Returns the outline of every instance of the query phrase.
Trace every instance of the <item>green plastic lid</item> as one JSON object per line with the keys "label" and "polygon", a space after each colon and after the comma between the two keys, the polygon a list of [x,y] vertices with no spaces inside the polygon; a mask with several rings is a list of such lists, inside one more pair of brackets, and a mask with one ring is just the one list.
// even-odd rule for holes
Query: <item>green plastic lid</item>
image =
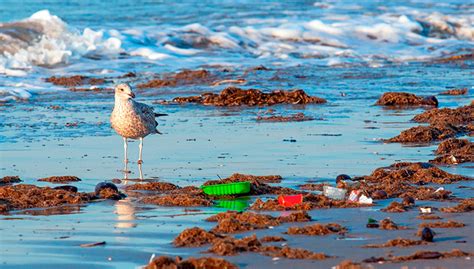
{"label": "green plastic lid", "polygon": [[235,182],[237,183],[219,184],[215,185],[201,186],[201,188],[206,194],[211,195],[217,196],[224,195],[228,195],[245,194],[250,192],[250,188],[251,186],[250,182]]}
{"label": "green plastic lid", "polygon": [[378,223],[375,219],[371,218],[369,218],[368,221],[369,224]]}

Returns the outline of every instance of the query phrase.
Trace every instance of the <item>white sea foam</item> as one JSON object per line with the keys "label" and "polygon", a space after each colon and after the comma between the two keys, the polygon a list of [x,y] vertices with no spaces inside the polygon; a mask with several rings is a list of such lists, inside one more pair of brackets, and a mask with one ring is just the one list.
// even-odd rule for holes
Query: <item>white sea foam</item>
{"label": "white sea foam", "polygon": [[[28,18],[17,22],[0,24],[0,75],[14,80],[36,72],[46,72],[41,67],[87,66],[87,59],[94,59],[98,69],[115,68],[101,63],[114,63],[125,57],[129,62],[152,61],[173,63],[177,69],[182,68],[184,64],[202,65],[210,62],[243,63],[249,60],[268,61],[282,65],[292,65],[306,61],[329,66],[349,66],[354,63],[377,67],[387,63],[420,60],[427,60],[445,55],[474,49],[474,15],[469,12],[447,13],[447,14],[404,6],[392,7],[378,7],[375,12],[364,11],[360,6],[343,5],[335,1],[315,3],[313,9],[329,9],[319,17],[295,16],[292,10],[282,17],[255,17],[247,16],[237,23],[229,23],[225,20],[209,23],[196,18],[196,22],[185,25],[179,23],[141,26],[131,24],[115,29],[77,29],[67,24],[60,18],[44,10],[35,13]],[[18,94],[28,88],[12,86],[11,96],[8,100],[28,98],[27,94]]]}
{"label": "white sea foam", "polygon": [[[43,10],[35,13],[28,18],[17,22],[0,24],[0,74],[9,77],[27,76],[31,72],[35,72],[35,66],[50,67],[61,65],[69,64],[83,57],[114,57],[124,50],[121,48],[122,42],[117,36],[109,36],[103,31],[96,31],[86,28],[81,32],[68,26],[65,22],[58,17],[52,14],[47,10]],[[10,89],[3,89],[2,94],[1,101],[6,101],[31,98],[31,94],[22,85],[10,85]],[[116,35],[118,32],[111,32]]]}
{"label": "white sea foam", "polygon": [[32,16],[19,22],[0,24],[0,39],[4,39],[10,41],[0,48],[0,65],[6,75],[5,70],[15,69],[30,69],[34,66],[52,66],[60,64],[69,64],[71,60],[90,55],[113,56],[122,51],[121,46],[121,40],[116,37],[106,37],[103,31],[95,31],[86,27],[82,32],[70,28],[67,24],[58,17],[50,14],[48,10],[43,10],[33,14]]}
{"label": "white sea foam", "polygon": [[[238,26],[234,25],[229,26],[221,25],[212,29],[198,23],[194,23],[178,28],[157,31],[149,30],[139,34],[142,38],[154,40],[157,47],[163,47],[173,53],[189,57],[209,51],[244,52],[258,58],[274,59],[309,58],[342,58],[337,61],[333,59],[326,63],[345,62],[365,62],[370,66],[379,66],[383,61],[398,62],[414,60],[424,60],[443,55],[450,51],[455,52],[460,48],[473,48],[473,16],[465,15],[455,17],[434,13],[428,14],[412,11],[405,14],[385,13],[375,16],[371,14],[359,16],[355,18],[340,15],[330,16],[324,21],[320,19],[307,21],[303,21],[283,19],[245,19],[246,24]],[[350,9],[360,9],[355,6]]]}
{"label": "white sea foam", "polygon": [[[54,66],[60,64],[69,64],[83,57],[115,57],[121,52],[127,52],[132,56],[142,57],[152,60],[164,60],[171,54],[181,57],[193,57],[209,51],[215,51],[245,53],[258,58],[262,57],[279,59],[286,58],[352,57],[360,60],[377,58],[392,61],[424,59],[437,56],[459,46],[473,47],[474,35],[474,15],[468,13],[459,15],[446,15],[438,12],[428,13],[400,6],[395,11],[383,13],[376,16],[362,13],[352,17],[336,14],[318,19],[304,21],[293,18],[246,18],[243,25],[219,25],[211,29],[198,22],[178,27],[169,26],[165,28],[149,26],[145,28],[131,28],[121,31],[113,29],[96,31],[89,28],[77,30],[67,25],[63,20],[45,10],[37,12],[25,20],[0,25],[0,40],[9,41],[0,43],[0,73],[10,76],[21,76],[35,65],[44,66]],[[344,7],[323,2],[316,2],[315,7],[360,9],[360,6]],[[22,37],[15,39],[15,35],[9,35],[5,29],[16,29]],[[402,52],[400,59],[396,56]]]}
{"label": "white sea foam", "polygon": [[0,89],[0,102],[4,102],[20,100],[24,100],[29,99],[32,95],[30,92],[24,89],[16,88],[12,89]]}
{"label": "white sea foam", "polygon": [[141,56],[147,58],[151,60],[160,60],[165,59],[171,57],[170,55],[163,53],[156,52],[149,48],[139,48],[139,49],[131,51],[130,54],[132,56]]}
{"label": "white sea foam", "polygon": [[197,54],[201,51],[197,49],[185,49],[179,48],[170,44],[166,44],[165,46],[164,44],[164,48],[170,51],[171,52],[181,55],[186,55],[188,56]]}

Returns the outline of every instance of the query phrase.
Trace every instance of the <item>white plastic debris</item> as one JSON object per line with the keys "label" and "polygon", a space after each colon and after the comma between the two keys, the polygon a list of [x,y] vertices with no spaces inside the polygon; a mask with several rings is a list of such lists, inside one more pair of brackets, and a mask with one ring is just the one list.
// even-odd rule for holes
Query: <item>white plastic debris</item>
{"label": "white plastic debris", "polygon": [[362,194],[359,198],[358,202],[362,204],[371,204],[373,203],[373,199],[366,196]]}
{"label": "white plastic debris", "polygon": [[440,191],[443,191],[444,189],[444,187],[440,187],[433,193],[436,193]]}
{"label": "white plastic debris", "polygon": [[457,164],[458,162],[455,156],[451,155],[449,158],[452,164]]}
{"label": "white plastic debris", "polygon": [[326,197],[337,200],[341,200],[345,198],[345,193],[346,195],[347,190],[339,188],[328,186],[323,186],[323,193]]}
{"label": "white plastic debris", "polygon": [[422,214],[423,213],[431,213],[432,211],[433,210],[429,207],[419,207],[419,208]]}
{"label": "white plastic debris", "polygon": [[153,253],[150,258],[149,261],[149,263],[151,263],[155,257],[156,256],[155,253]]}
{"label": "white plastic debris", "polygon": [[352,190],[349,196],[348,200],[352,202],[357,202],[359,199],[359,197],[361,193],[359,190]]}
{"label": "white plastic debris", "polygon": [[348,199],[349,201],[358,203],[363,204],[373,204],[373,199],[363,194],[362,193],[360,190],[352,190],[350,194]]}

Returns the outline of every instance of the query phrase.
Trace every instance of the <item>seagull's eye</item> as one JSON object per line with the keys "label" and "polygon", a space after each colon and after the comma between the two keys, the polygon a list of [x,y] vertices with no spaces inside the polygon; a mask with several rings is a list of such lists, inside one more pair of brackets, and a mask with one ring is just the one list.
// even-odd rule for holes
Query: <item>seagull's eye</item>
{"label": "seagull's eye", "polygon": [[123,89],[121,89],[119,90],[123,92]]}

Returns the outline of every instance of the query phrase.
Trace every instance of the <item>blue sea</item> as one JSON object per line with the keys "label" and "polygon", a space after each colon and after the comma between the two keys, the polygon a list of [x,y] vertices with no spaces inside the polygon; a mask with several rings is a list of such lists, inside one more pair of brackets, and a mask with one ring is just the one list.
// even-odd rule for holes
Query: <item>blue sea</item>
{"label": "blue sea", "polygon": [[[0,0],[0,176],[19,176],[24,184],[53,187],[58,185],[36,181],[43,177],[69,175],[78,176],[82,181],[70,183],[83,192],[93,192],[97,183],[113,181],[128,197],[119,201],[102,200],[82,205],[9,211],[0,217],[0,268],[141,268],[154,256],[210,257],[209,246],[177,249],[171,242],[186,228],[199,227],[208,231],[217,224],[204,219],[228,209],[219,205],[193,208],[160,206],[142,203],[142,198],[154,192],[126,192],[125,186],[136,184],[142,167],[145,181],[170,182],[181,187],[198,186],[209,180],[228,177],[234,173],[261,175],[282,175],[282,182],[270,184],[299,190],[302,183],[323,183],[335,186],[339,174],[357,177],[371,174],[375,169],[399,162],[427,162],[434,159],[438,142],[420,145],[382,142],[417,124],[411,118],[431,108],[390,109],[373,105],[384,92],[408,92],[422,96],[435,95],[441,108],[452,108],[471,104],[474,97],[473,55],[457,61],[439,61],[452,56],[472,54],[474,49],[474,3],[464,0],[334,1],[128,1]],[[381,244],[395,238],[419,239],[415,233],[421,222],[417,206],[439,208],[454,205],[454,201],[416,201],[416,206],[403,213],[388,213],[380,210],[399,198],[376,200],[373,207],[319,209],[308,211],[315,223],[337,223],[348,228],[347,235],[293,236],[285,234],[289,226],[309,224],[287,224],[235,234],[236,237],[278,235],[289,241],[273,243],[330,255],[326,260],[288,259],[249,252],[223,257],[241,268],[333,268],[343,260],[361,261],[366,258],[408,255],[420,250],[445,251],[457,248],[474,254],[472,213],[454,214],[434,212],[442,218],[467,223],[463,228],[436,230],[435,243],[404,248],[366,248],[365,244]],[[123,173],[123,140],[110,126],[109,120],[114,104],[113,86],[121,82],[131,83],[138,101],[152,106],[156,112],[169,114],[157,119],[161,135],[150,135],[144,139],[143,166],[138,166],[138,142],[131,139],[128,149],[130,175]],[[326,99],[326,104],[225,107],[165,103],[177,96],[199,95],[205,92],[217,93],[230,86],[264,91],[302,89],[308,94]],[[136,85],[184,70],[207,70],[213,81],[140,89]],[[467,268],[473,261],[461,258],[414,261],[409,263],[371,263],[376,268]],[[102,85],[77,85],[80,91],[46,82],[48,77],[75,75],[105,79]],[[434,190],[442,186],[457,198],[472,197],[473,180],[433,186]],[[368,218],[381,220],[387,217],[407,229],[389,231],[365,228]],[[300,122],[258,122],[258,117],[292,115],[301,113],[315,120]],[[445,171],[466,176],[473,176],[473,163],[439,167]],[[271,199],[277,196],[267,194],[247,197],[236,202],[249,205],[257,199]],[[467,88],[467,94],[455,96],[439,94],[453,88]],[[288,215],[289,211],[264,212],[275,217]],[[103,241],[107,244],[88,248],[79,245]],[[459,136],[472,141],[473,136]]]}
{"label": "blue sea", "polygon": [[294,66],[304,64],[332,67],[345,67],[362,66],[375,68],[388,65],[430,60],[441,57],[472,52],[474,48],[474,5],[468,1],[424,1],[420,0],[402,1],[186,1],[180,2],[158,1],[32,1],[0,0],[0,100],[7,101],[27,99],[36,93],[54,90],[51,86],[42,82],[42,78],[52,75],[76,73],[100,75],[133,71],[163,72],[209,65],[249,66],[253,65]]}

